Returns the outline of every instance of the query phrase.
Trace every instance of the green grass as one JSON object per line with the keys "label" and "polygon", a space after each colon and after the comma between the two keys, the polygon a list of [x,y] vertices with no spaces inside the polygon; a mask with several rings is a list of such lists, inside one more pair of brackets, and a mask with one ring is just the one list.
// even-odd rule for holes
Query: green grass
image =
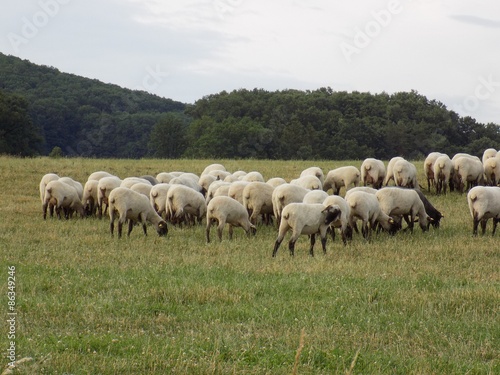
{"label": "green grass", "polygon": [[[151,227],[147,238],[137,226],[129,238],[112,238],[109,233],[109,221],[95,219],[43,220],[38,185],[41,175],[50,172],[70,176],[84,183],[91,172],[105,169],[122,177],[178,170],[200,173],[210,160],[163,160],[23,159],[0,157],[1,184],[0,189],[0,269],[3,273],[3,312],[7,320],[7,266],[16,265],[16,297],[18,316],[16,331],[16,358],[33,358],[14,369],[16,374],[291,374],[296,365],[296,374],[500,374],[500,309],[499,236],[491,237],[491,223],[486,236],[472,237],[472,223],[464,195],[427,196],[445,215],[441,229],[423,233],[418,229],[414,234],[400,233],[395,236],[375,235],[369,244],[358,236],[345,248],[339,239],[327,243],[328,253],[323,255],[317,242],[315,258],[308,256],[308,240],[304,237],[298,240],[294,259],[289,256],[285,240],[274,260],[271,255],[276,235],[275,228],[259,226],[257,236],[248,239],[238,227],[232,241],[227,240],[227,229],[223,241],[205,244],[204,227],[170,229],[167,237],[159,238]],[[289,179],[296,177],[302,169],[316,164],[326,171],[342,165],[360,166],[361,162],[297,162],[242,160],[222,160],[229,170],[258,170],[267,178],[279,176]],[[9,343],[6,325],[0,339],[5,352]],[[303,346],[295,363],[302,332]],[[9,362],[4,354],[1,368]],[[415,162],[420,171],[423,163]]]}

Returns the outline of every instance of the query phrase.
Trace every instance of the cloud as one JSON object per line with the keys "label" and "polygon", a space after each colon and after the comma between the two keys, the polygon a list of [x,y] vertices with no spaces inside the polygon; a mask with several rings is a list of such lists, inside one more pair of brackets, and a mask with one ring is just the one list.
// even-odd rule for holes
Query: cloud
{"label": "cloud", "polygon": [[474,16],[468,15],[453,15],[449,17],[456,21],[473,25],[481,26],[491,28],[500,28],[500,20],[494,20],[481,17]]}

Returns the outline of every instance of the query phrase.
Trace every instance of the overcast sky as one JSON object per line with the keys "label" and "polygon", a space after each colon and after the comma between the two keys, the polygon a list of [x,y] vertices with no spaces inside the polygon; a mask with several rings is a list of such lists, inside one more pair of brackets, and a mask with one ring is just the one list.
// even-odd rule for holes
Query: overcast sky
{"label": "overcast sky", "polygon": [[390,93],[415,90],[431,99],[436,99],[463,116],[469,115],[484,123],[500,123],[500,0],[276,0],[192,0],[24,0],[20,1],[2,1],[0,5],[0,52],[54,67],[63,71],[134,89],[141,89],[185,103],[193,103],[204,96],[225,90],[262,88],[270,91],[286,89],[312,90],[328,86],[337,91],[385,92]]}

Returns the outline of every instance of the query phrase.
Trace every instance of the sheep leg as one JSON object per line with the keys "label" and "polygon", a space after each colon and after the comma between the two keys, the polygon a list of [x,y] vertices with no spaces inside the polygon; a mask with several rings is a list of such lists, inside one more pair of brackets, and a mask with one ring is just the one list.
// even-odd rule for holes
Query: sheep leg
{"label": "sheep leg", "polygon": [[278,236],[278,238],[276,239],[272,255],[272,257],[275,257],[278,250],[280,246],[282,241],[283,241],[283,236]]}
{"label": "sheep leg", "polygon": [[315,242],[315,234],[312,234],[310,237],[310,247],[309,252],[311,256],[314,256],[314,252],[313,250]]}
{"label": "sheep leg", "polygon": [[368,221],[363,221],[362,226],[362,233],[363,237],[367,240],[369,240],[369,232]]}
{"label": "sheep leg", "polygon": [[114,218],[112,218],[110,222],[110,231],[112,237],[114,234]]}
{"label": "sheep leg", "polygon": [[497,225],[500,221],[500,217],[499,219],[495,218],[493,218],[493,227],[492,236],[494,236],[496,229]]}
{"label": "sheep leg", "polygon": [[482,233],[480,234],[484,235],[486,230],[487,220],[488,219],[482,219],[481,222],[481,229]]}
{"label": "sheep leg", "polygon": [[325,253],[326,255],[326,244],[327,240],[326,235],[322,236],[321,237],[321,242],[324,255]]}
{"label": "sheep leg", "polygon": [[294,256],[294,252],[295,244],[296,240],[290,239],[289,243],[289,247],[290,255],[293,256]]}
{"label": "sheep leg", "polygon": [[144,235],[147,236],[147,229],[146,222],[143,222],[142,224]]}
{"label": "sheep leg", "polygon": [[477,236],[478,235],[478,231],[479,219],[475,216],[474,215],[473,222],[473,236]]}
{"label": "sheep leg", "polygon": [[229,239],[232,240],[233,234],[233,225],[229,224],[228,227],[228,229]]}
{"label": "sheep leg", "polygon": [[119,220],[118,223],[118,238],[121,238],[122,234],[123,225],[123,221]]}
{"label": "sheep leg", "polygon": [[333,227],[329,227],[328,230],[330,233],[332,240],[333,243],[335,240],[336,235],[335,230],[335,228]]}
{"label": "sheep leg", "polygon": [[208,219],[207,221],[206,232],[206,238],[208,244],[210,241],[210,230],[213,223],[213,221],[212,219]]}
{"label": "sheep leg", "polygon": [[219,241],[222,241],[222,235],[223,229],[225,225],[225,221],[224,220],[220,220],[218,225],[217,230]]}

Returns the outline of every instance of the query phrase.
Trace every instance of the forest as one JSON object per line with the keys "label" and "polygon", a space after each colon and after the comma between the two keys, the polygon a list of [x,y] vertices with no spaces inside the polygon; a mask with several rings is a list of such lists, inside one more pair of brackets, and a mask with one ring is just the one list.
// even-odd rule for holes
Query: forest
{"label": "forest", "polygon": [[461,117],[436,100],[427,98],[415,91],[394,93],[344,92],[327,87],[304,91],[290,89],[278,91],[268,91],[261,89],[241,89],[230,92],[224,91],[203,97],[191,105],[164,98],[142,91],[130,90],[95,80],[60,72],[57,68],[37,65],[25,60],[0,54],[0,153],[23,156],[49,155],[59,148],[59,155],[116,158],[243,158],[297,160],[350,160],[371,157],[387,159],[397,155],[413,159],[424,158],[430,151],[439,151],[452,155],[457,152],[466,152],[480,156],[485,148],[500,148],[500,127],[494,123],[483,124],[470,117]]}

